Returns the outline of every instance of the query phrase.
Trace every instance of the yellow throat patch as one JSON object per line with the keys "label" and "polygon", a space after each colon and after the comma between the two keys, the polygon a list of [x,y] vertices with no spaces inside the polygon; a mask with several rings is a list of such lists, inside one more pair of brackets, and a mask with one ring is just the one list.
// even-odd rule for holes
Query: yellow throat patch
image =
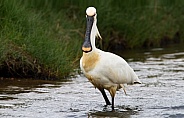
{"label": "yellow throat patch", "polygon": [[82,65],[85,71],[88,72],[94,68],[95,68],[95,67],[97,64],[99,60],[99,54],[96,52],[91,52],[89,53],[83,53],[82,60]]}

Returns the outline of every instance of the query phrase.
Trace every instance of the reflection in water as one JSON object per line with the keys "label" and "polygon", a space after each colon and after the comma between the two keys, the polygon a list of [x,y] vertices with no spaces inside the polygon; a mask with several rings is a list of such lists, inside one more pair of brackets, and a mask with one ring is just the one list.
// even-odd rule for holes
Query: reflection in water
{"label": "reflection in water", "polygon": [[102,118],[110,117],[113,118],[111,117],[125,118],[130,118],[130,115],[134,115],[135,114],[127,111],[128,112],[119,112],[121,111],[116,112],[104,111],[95,111],[94,113],[90,113],[88,117],[91,118],[89,117]]}
{"label": "reflection in water", "polygon": [[[55,84],[55,86],[59,84],[60,83],[58,83],[54,81],[49,81],[39,80],[25,79],[21,79],[5,78],[1,78],[0,81],[0,95],[1,93],[0,98],[0,100],[5,100],[12,99],[14,98],[7,95],[10,95],[15,94],[26,93],[33,92],[31,91],[35,88],[41,87],[44,83],[45,85],[47,84],[53,86],[52,84]],[[15,97],[14,99],[16,99]]]}
{"label": "reflection in water", "polygon": [[114,111],[110,111],[112,110],[110,106],[109,108],[106,107],[102,110],[98,111],[92,110],[88,113],[88,117],[90,118],[91,117],[99,118],[106,117],[104,118],[108,117],[112,117],[125,118],[129,118],[133,115],[137,115],[139,110],[140,111],[141,111],[138,107],[132,108],[130,106],[126,106],[122,105],[124,106],[116,106],[116,109]]}
{"label": "reflection in water", "polygon": [[[183,92],[184,84],[184,75],[183,77],[184,69],[184,49],[178,45],[173,47],[163,48],[158,48],[147,50],[139,50],[135,51],[117,52],[119,54],[121,53],[124,58],[128,61],[131,67],[135,69],[135,71],[143,83],[144,84],[139,85],[129,86],[126,87],[127,93],[127,97],[121,90],[117,92],[115,103],[115,111],[111,111],[111,108],[109,106],[105,107],[103,105],[105,104],[100,92],[94,88],[88,80],[82,75],[78,75],[74,78],[70,78],[67,80],[61,82],[24,79],[10,79],[0,78],[0,118],[13,118],[17,117],[36,118],[41,118],[45,117],[54,118],[63,118],[67,117],[72,118],[76,117],[85,118],[87,117],[92,118],[106,118],[111,117],[118,118],[116,117],[129,118],[142,118],[155,117],[153,118],[167,117],[171,118],[184,117],[184,90]],[[109,93],[107,97],[110,97]]]}

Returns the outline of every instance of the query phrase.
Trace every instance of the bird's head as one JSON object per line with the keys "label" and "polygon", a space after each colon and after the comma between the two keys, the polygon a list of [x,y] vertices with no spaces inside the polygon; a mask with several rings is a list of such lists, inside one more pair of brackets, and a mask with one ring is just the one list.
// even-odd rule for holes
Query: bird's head
{"label": "bird's head", "polygon": [[89,16],[95,16],[96,14],[96,9],[93,7],[88,7],[86,10],[86,15]]}
{"label": "bird's head", "polygon": [[[99,33],[98,29],[96,25],[97,17],[96,19],[97,15],[96,10],[94,7],[88,7],[86,10],[87,27],[86,29],[85,40],[82,47],[83,52],[87,52],[85,53],[92,51],[92,45],[93,45],[94,48],[95,46],[95,45],[92,41],[91,43],[91,34],[92,35],[94,35],[94,37],[95,38],[95,36],[97,36],[101,38],[100,34]],[[94,39],[92,39],[92,40],[96,40]],[[92,30],[93,27],[93,31]],[[90,44],[92,43],[94,44]],[[92,33],[93,32],[93,34]]]}

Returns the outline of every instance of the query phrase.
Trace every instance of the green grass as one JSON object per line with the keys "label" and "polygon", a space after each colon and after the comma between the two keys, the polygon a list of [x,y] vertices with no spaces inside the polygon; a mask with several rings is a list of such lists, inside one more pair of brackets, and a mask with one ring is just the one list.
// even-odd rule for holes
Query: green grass
{"label": "green grass", "polygon": [[98,18],[98,26],[104,40],[104,48],[106,51],[108,47],[112,47],[111,44],[120,44],[127,48],[135,48],[150,47],[161,46],[170,43],[181,41],[183,41],[183,31],[184,27],[183,28],[184,14],[183,16],[184,7],[183,9],[184,1],[180,0],[172,1],[174,0],[141,0],[137,1],[117,0],[116,1],[112,0],[102,1],[98,0],[92,1],[88,1],[84,0],[78,1],[69,0],[60,2],[56,0],[58,4],[56,8],[59,9],[59,8],[66,11],[69,18],[76,23],[81,24],[82,29],[85,29],[85,18],[84,20],[85,9],[89,6],[94,6],[97,8]]}
{"label": "green grass", "polygon": [[1,1],[1,11],[0,9],[1,18],[0,22],[1,26],[1,34],[0,41],[1,39],[0,49],[1,59],[0,57],[1,63],[1,70],[8,70],[6,76],[13,74],[13,76],[18,76],[20,75],[24,77],[38,77],[45,78],[62,77],[66,76],[76,68],[76,64],[74,63],[78,58],[80,51],[80,47],[81,41],[77,33],[76,33],[74,25],[68,20],[62,12],[58,13],[53,13],[55,12],[49,10],[47,11],[42,10],[38,11],[32,11],[35,9],[31,9],[23,7],[22,4],[9,0]]}
{"label": "green grass", "polygon": [[98,27],[103,39],[103,50],[109,50],[116,49],[117,45],[123,48],[132,48],[153,47],[166,45],[167,43],[183,42],[184,38],[184,24],[183,26],[184,18],[184,1],[180,0],[140,0],[136,1],[118,0],[108,0],[104,1],[100,0],[91,1],[83,0],[78,1],[70,0],[0,0],[0,56],[0,70],[6,74],[0,76],[9,76],[11,75],[19,77],[51,78],[62,78],[69,75],[75,68],[78,68],[79,59],[81,55],[81,46],[84,36],[85,28],[86,26],[85,11],[88,6],[94,6],[97,8],[98,18]]}

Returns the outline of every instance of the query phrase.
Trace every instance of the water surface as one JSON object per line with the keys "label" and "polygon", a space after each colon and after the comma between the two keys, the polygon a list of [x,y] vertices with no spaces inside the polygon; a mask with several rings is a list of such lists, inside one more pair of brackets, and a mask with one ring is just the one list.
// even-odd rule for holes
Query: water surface
{"label": "water surface", "polygon": [[[116,52],[124,57],[135,71],[143,83],[144,84],[131,86],[126,86],[128,96],[124,94],[123,90],[118,91],[115,98],[115,110],[113,113],[110,106],[104,107],[105,103],[102,97],[100,92],[96,89],[94,89],[93,85],[82,75],[77,75],[77,76],[60,82],[22,79],[10,79],[0,78],[0,118],[64,118],[66,117],[71,118],[84,118],[88,117],[93,118],[106,118],[110,117],[135,118],[146,118],[150,117],[159,118],[183,118],[184,116],[184,47],[177,45],[164,48],[157,48],[146,50],[134,50],[130,51]],[[109,92],[107,97],[110,97]]]}

